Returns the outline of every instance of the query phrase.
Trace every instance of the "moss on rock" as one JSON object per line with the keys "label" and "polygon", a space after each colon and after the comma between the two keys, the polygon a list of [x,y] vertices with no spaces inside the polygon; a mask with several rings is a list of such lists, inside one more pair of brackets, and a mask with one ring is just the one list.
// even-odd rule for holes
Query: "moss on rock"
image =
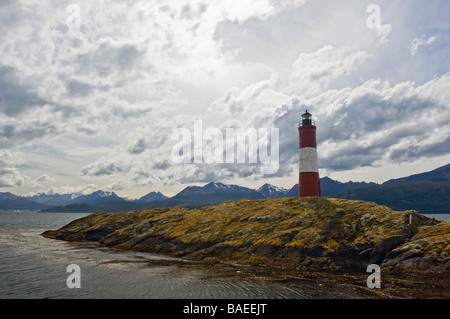
{"label": "moss on rock", "polygon": [[109,214],[103,213],[93,214],[73,222],[58,230],[43,233],[44,237],[72,241],[96,241],[105,246],[181,256],[189,258],[228,261],[235,263],[254,263],[277,264],[282,260],[290,267],[327,268],[357,268],[384,261],[392,266],[409,264],[405,260],[415,258],[440,257],[431,263],[437,267],[446,267],[449,257],[450,223],[434,221],[414,211],[397,212],[370,202],[336,199],[314,198],[283,198],[279,199],[229,201],[220,205],[192,209],[168,208]]}

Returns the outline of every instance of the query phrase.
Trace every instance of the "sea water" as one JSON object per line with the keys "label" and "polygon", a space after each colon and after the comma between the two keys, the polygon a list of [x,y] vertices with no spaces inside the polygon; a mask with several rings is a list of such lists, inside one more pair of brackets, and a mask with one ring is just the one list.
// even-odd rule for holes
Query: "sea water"
{"label": "sea water", "polygon": [[[105,299],[128,298],[139,299],[143,298],[158,299],[275,299],[328,298],[358,298],[355,294],[340,287],[324,286],[318,283],[310,282],[304,284],[283,282],[266,282],[242,280],[239,276],[225,277],[207,275],[195,266],[181,269],[177,265],[149,266],[147,261],[164,260],[170,257],[147,253],[119,250],[91,245],[49,239],[41,236],[42,231],[57,229],[88,214],[47,213],[29,212],[14,212],[2,211],[0,215],[0,299],[32,299],[51,298],[66,299],[70,298],[83,299],[88,298]],[[76,263],[80,268],[80,277],[81,289],[69,289],[67,283],[68,277],[72,274],[67,272],[68,266]]]}

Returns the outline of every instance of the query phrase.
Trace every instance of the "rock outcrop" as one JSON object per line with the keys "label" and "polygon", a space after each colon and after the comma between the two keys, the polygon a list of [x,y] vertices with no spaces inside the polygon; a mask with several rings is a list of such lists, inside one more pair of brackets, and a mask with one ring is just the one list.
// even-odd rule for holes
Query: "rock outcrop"
{"label": "rock outcrop", "polygon": [[278,199],[230,201],[220,205],[193,209],[168,208],[119,213],[96,213],[75,221],[58,230],[42,233],[45,237],[70,241],[95,241],[104,246],[165,254],[199,260],[261,265],[278,266],[295,269],[365,270],[368,264],[382,264],[392,268],[404,268],[448,272],[450,268],[450,222],[437,222],[414,211],[397,212],[370,202],[319,198],[282,198]]}

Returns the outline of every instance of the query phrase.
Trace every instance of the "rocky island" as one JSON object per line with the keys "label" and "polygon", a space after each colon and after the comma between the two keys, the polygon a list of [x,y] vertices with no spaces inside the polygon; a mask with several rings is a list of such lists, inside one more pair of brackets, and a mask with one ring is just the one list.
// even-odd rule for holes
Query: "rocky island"
{"label": "rocky island", "polygon": [[[326,198],[293,198],[229,201],[219,205],[193,209],[165,208],[119,213],[95,213],[71,223],[58,230],[45,231],[42,235],[48,238],[77,242],[96,242],[103,246],[162,254],[218,265],[243,265],[260,269],[273,269],[275,274],[281,269],[292,278],[301,273],[314,272],[364,274],[368,265],[373,264],[380,265],[383,273],[398,278],[408,276],[425,279],[416,285],[418,289],[431,280],[429,285],[438,286],[437,297],[449,297],[450,247],[450,223],[428,218],[415,211],[396,211],[370,202]],[[411,296],[407,293],[398,296]]]}

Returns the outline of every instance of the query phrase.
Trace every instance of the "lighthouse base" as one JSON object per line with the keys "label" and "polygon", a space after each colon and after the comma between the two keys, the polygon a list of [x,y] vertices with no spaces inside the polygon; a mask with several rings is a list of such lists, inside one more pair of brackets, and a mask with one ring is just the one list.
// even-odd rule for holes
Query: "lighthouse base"
{"label": "lighthouse base", "polygon": [[299,182],[298,191],[299,197],[321,197],[320,183],[319,174],[318,172],[302,172],[300,173],[299,174]]}

